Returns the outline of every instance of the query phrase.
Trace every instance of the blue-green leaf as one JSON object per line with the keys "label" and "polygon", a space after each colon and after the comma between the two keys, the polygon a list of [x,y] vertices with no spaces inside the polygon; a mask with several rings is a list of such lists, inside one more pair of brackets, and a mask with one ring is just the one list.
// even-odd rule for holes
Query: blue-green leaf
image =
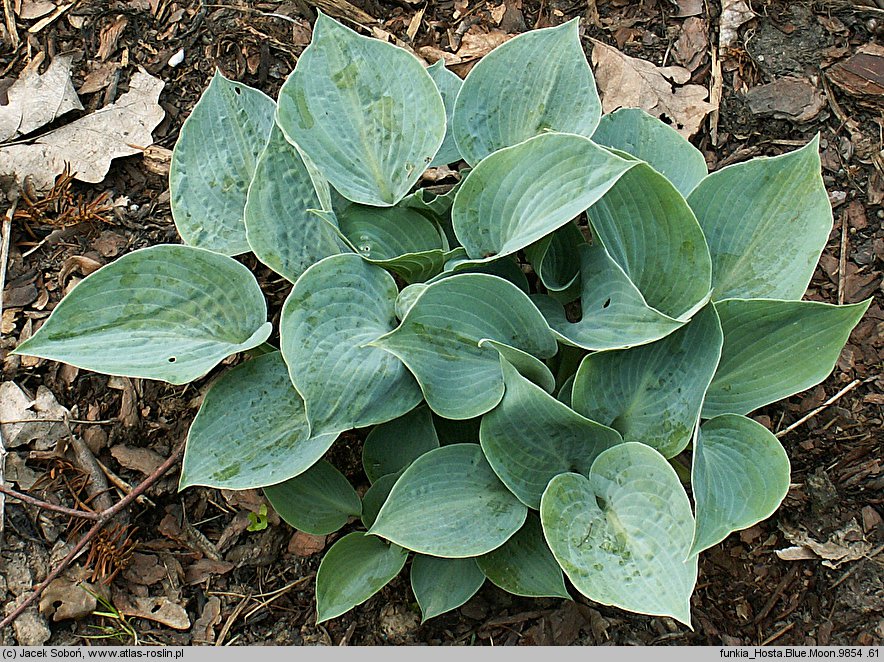
{"label": "blue-green leaf", "polygon": [[686,197],[709,172],[703,154],[672,127],[638,108],[623,108],[603,116],[592,138],[597,144],[623,151],[646,162],[670,181]]}
{"label": "blue-green leaf", "polygon": [[316,463],[336,439],[336,433],[311,436],[303,400],[291,384],[287,368],[279,352],[272,352],[247,361],[224,374],[207,393],[189,431],[180,480],[179,489],[194,485],[203,485],[226,489],[246,489],[271,485],[300,474]]}
{"label": "blue-green leaf", "polygon": [[460,152],[470,165],[475,165],[491,153],[549,131],[569,133],[590,137],[599,122],[601,107],[592,72],[586,60],[579,38],[578,21],[574,19],[560,26],[527,32],[506,42],[481,59],[468,74],[455,103],[452,130]]}
{"label": "blue-green leaf", "polygon": [[243,215],[248,189],[254,175],[259,156],[265,147],[274,121],[275,103],[266,95],[239,82],[228,80],[217,70],[211,82],[182,126],[172,157],[169,179],[171,209],[178,232],[187,244],[229,255],[235,255],[249,251]]}
{"label": "blue-green leaf", "polygon": [[515,286],[498,277],[481,274],[459,274],[431,283],[419,294],[399,327],[371,343],[399,357],[415,376],[431,409],[445,418],[462,419],[475,417],[493,408],[503,395],[503,379],[497,351],[488,346],[480,347],[480,340],[494,340],[541,358],[552,356],[557,351],[556,343],[545,321],[526,295]]}
{"label": "blue-green leaf", "polygon": [[539,518],[533,513],[529,513],[527,520],[521,529],[499,548],[475,559],[484,576],[497,586],[515,595],[527,597],[557,597],[570,599],[564,580],[562,571],[545,541]]}
{"label": "blue-green leaf", "polygon": [[412,377],[398,359],[381,349],[367,345],[397,325],[394,310],[397,289],[394,279],[381,268],[366,262],[356,254],[343,254],[325,258],[311,267],[298,279],[283,308],[280,323],[281,349],[295,386],[305,399],[308,419],[314,433],[335,432],[384,422],[398,417],[415,407],[421,400],[420,390]]}
{"label": "blue-green leaf", "polygon": [[610,256],[604,246],[583,244],[579,248],[581,263],[581,319],[572,322],[568,319],[562,305],[549,296],[537,295],[532,298],[561,342],[591,350],[620,349],[649,343],[664,337],[682,326],[685,322],[671,317],[649,306],[642,295],[623,270]]}
{"label": "blue-green leaf", "polygon": [[327,461],[320,461],[299,475],[281,483],[265,487],[263,491],[273,507],[283,520],[296,529],[315,535],[326,535],[336,531],[346,524],[349,518],[361,515],[361,501],[358,495],[345,476]]}
{"label": "blue-green leaf", "polygon": [[722,332],[713,304],[709,304],[690,322],[661,340],[635,348],[592,353],[583,360],[575,378],[572,395],[572,407],[585,416],[620,431],[624,440],[644,443],[654,448],[665,457],[674,457],[686,447],[698,422],[704,395],[713,377],[721,354]]}
{"label": "blue-green leaf", "polygon": [[407,552],[402,548],[361,532],[354,532],[343,537],[330,548],[320,564],[316,577],[317,624],[339,616],[367,600],[399,574],[407,559]]}
{"label": "blue-green leaf", "polygon": [[276,272],[293,282],[311,265],[322,258],[349,250],[329,224],[308,210],[325,208],[322,198],[328,196],[328,185],[322,178],[313,178],[303,156],[286,139],[278,127],[274,127],[267,145],[258,162],[245,205],[244,218],[249,246],[260,260]]}
{"label": "blue-green leaf", "polygon": [[490,260],[497,256],[509,255],[526,247],[566,224],[602,197],[623,174],[639,162],[625,160],[596,145],[587,138],[575,134],[545,133],[492,154],[480,162],[461,183],[452,208],[452,223],[458,239],[472,260]]}
{"label": "blue-green leaf", "polygon": [[258,346],[269,337],[271,329],[262,292],[249,270],[231,258],[198,248],[178,245],[158,245],[129,253],[92,274],[76,286],[59,304],[37,333],[17,347],[16,353],[42,357],[102,373],[162,380],[175,384],[187,383],[202,376],[228,356]]}
{"label": "blue-green leaf", "polygon": [[800,299],[806,290],[833,225],[832,211],[822,178],[817,136],[804,148],[776,157],[755,159],[723,168],[702,180],[691,193],[688,200],[706,235],[713,262],[714,301],[732,298]]}
{"label": "blue-green leaf", "polygon": [[581,416],[523,377],[507,361],[501,361],[506,389],[504,396],[499,405],[482,418],[480,433],[481,446],[489,463],[503,483],[527,506],[538,509],[543,492],[551,479],[558,474],[571,471],[587,474],[596,456],[608,448],[622,442],[620,434],[612,429]]}
{"label": "blue-green leaf", "polygon": [[421,609],[422,623],[432,618],[462,606],[479,590],[485,581],[485,577],[473,558],[454,559],[434,557],[420,554],[416,554],[412,562],[410,579],[413,592]]}
{"label": "blue-green leaf", "polygon": [[863,316],[871,301],[842,306],[808,301],[746,300],[735,299],[716,302],[715,306],[721,320],[724,337],[721,361],[706,395],[702,414],[705,419],[727,413],[746,414],[760,407],[811,387],[822,381],[830,374],[851,331]]}
{"label": "blue-green leaf", "polygon": [[596,459],[588,477],[572,473],[561,474],[551,481],[542,498],[540,512],[544,533],[551,550],[567,576],[582,594],[594,601],[640,613],[670,616],[690,626],[690,598],[697,576],[697,555],[688,557],[694,530],[694,522],[688,498],[674,470],[660,454],[645,444],[627,442],[605,451]]}
{"label": "blue-green leaf", "polygon": [[785,498],[790,483],[790,465],[786,453],[774,435],[760,424],[742,416],[725,414],[705,422],[700,428],[694,447],[691,482],[696,506],[696,530],[690,554],[695,554],[720,542],[732,532],[746,528],[770,516]]}
{"label": "blue-green leaf", "polygon": [[430,165],[432,167],[440,166],[459,161],[461,157],[452,133],[452,119],[454,104],[462,85],[462,81],[456,74],[445,68],[444,61],[441,59],[427,68],[441,95],[445,108],[447,120],[445,137],[443,142]]}
{"label": "blue-green leaf", "polygon": [[419,60],[403,49],[378,40],[362,36],[321,13],[314,26],[311,43],[300,56],[295,69],[280,91],[277,121],[287,137],[308,155],[326,179],[347,199],[368,205],[391,206],[403,198],[430,163],[443,142],[446,122],[445,107],[436,85]]}
{"label": "blue-green leaf", "polygon": [[429,451],[439,447],[439,442],[433,423],[431,412],[426,406],[420,406],[398,418],[377,426],[368,434],[363,447],[362,464],[367,477],[373,483],[383,476],[396,473],[408,466],[418,457]]}
{"label": "blue-green leaf", "polygon": [[436,449],[421,456],[405,471],[396,483],[369,532],[416,552],[450,558],[460,558],[480,555],[499,547],[523,525],[528,510],[499,480],[485,459],[480,447],[475,444],[454,444]]}

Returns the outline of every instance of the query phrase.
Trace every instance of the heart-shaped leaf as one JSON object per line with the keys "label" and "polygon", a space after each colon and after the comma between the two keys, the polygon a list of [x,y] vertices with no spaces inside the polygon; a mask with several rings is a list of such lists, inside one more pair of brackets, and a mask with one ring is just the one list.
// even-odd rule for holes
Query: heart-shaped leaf
{"label": "heart-shaped leaf", "polygon": [[362,36],[320,13],[313,30],[312,41],[299,58],[295,69],[280,90],[277,121],[287,137],[307,154],[334,188],[350,201],[376,206],[391,206],[403,198],[432,160],[444,140],[446,122],[445,107],[436,85],[419,60],[403,49],[382,41]]}
{"label": "heart-shaped leaf", "polygon": [[815,385],[823,380],[830,374],[851,331],[863,316],[871,301],[842,306],[806,301],[746,300],[735,299],[716,302],[715,306],[721,320],[724,337],[721,361],[706,395],[702,414],[705,419],[727,413],[744,414]]}
{"label": "heart-shaped leaf", "polygon": [[777,509],[788,491],[790,479],[790,465],[786,453],[774,435],[760,424],[742,416],[726,414],[705,422],[701,427],[694,446],[691,483],[696,504],[696,530],[690,555],[696,554],[722,541],[732,532],[746,528],[768,517]]}
{"label": "heart-shaped leaf", "polygon": [[697,576],[697,556],[687,558],[694,530],[694,522],[689,501],[674,470],[660,454],[645,444],[627,442],[605,451],[595,461],[588,477],[572,473],[561,474],[552,480],[543,495],[540,512],[544,533],[553,554],[569,579],[582,594],[594,601],[645,614],[670,616],[690,626],[690,598]]}
{"label": "heart-shaped leaf", "polygon": [[254,175],[259,156],[264,149],[273,125],[276,105],[270,97],[239,82],[228,80],[218,71],[182,126],[173,154],[169,176],[171,209],[178,232],[187,244],[229,255],[235,255],[249,251],[243,215],[249,185]]}
{"label": "heart-shaped leaf", "polygon": [[387,539],[407,549],[434,556],[460,558],[480,555],[499,547],[523,525],[528,510],[499,480],[485,459],[481,448],[475,444],[453,444],[430,451],[418,458],[402,475],[396,483],[369,532]]}
{"label": "heart-shaped leaf", "polygon": [[[311,177],[310,169],[297,149],[287,141],[279,128],[274,126],[267,145],[260,157],[249,190],[244,212],[245,227],[249,246],[260,260],[276,272],[293,282],[311,265],[322,258],[349,250],[329,224],[308,210],[325,208],[322,198],[328,198],[328,184],[323,179]],[[326,188],[322,194],[316,190]]]}
{"label": "heart-shaped leaf", "polygon": [[646,162],[670,181],[683,196],[687,196],[708,173],[706,162],[702,153],[673,128],[639,108],[623,108],[603,116],[592,138],[597,144],[623,151]]}
{"label": "heart-shaped leaf", "polygon": [[366,345],[397,325],[394,310],[397,289],[394,279],[381,268],[368,263],[356,254],[343,254],[325,258],[305,271],[295,284],[283,307],[280,323],[281,349],[294,384],[305,400],[312,433],[334,432],[381,423],[398,417],[415,407],[421,401],[421,393],[413,378],[398,359],[381,349]]}
{"label": "heart-shaped leaf", "polygon": [[451,128],[454,104],[462,85],[462,81],[459,76],[447,69],[444,64],[445,60],[441,59],[426,69],[435,83],[441,95],[445,108],[447,120],[445,138],[429,167],[435,167],[459,161],[461,156],[453,136]]}
{"label": "heart-shaped leaf", "polygon": [[603,197],[588,210],[594,236],[602,243],[613,260],[622,268],[650,307],[678,320],[688,311],[695,310],[700,302],[707,299],[711,288],[712,263],[703,233],[687,202],[669,181],[646,164],[640,164],[625,173]]}
{"label": "heart-shaped leaf", "polygon": [[549,296],[537,295],[531,298],[562,342],[591,350],[619,349],[645,344],[660,339],[682,326],[684,322],[664,314],[649,306],[642,295],[623,270],[600,244],[590,245],[584,244],[579,247],[581,262],[581,319],[575,322],[569,320],[562,305]]}
{"label": "heart-shaped leaf", "polygon": [[496,48],[477,63],[466,78],[455,103],[452,130],[460,152],[469,164],[474,165],[493,152],[549,131],[577,134],[590,137],[598,124],[601,113],[601,106],[592,72],[586,60],[579,38],[578,21],[574,19],[560,26],[527,32],[508,41]]}
{"label": "heart-shaped leaf", "polygon": [[473,558],[456,559],[440,558],[416,554],[412,562],[410,579],[413,592],[421,609],[422,623],[432,618],[462,606],[479,590],[485,581],[485,577]]}
{"label": "heart-shaped leaf", "polygon": [[503,395],[503,379],[497,351],[490,347],[480,347],[479,342],[484,339],[494,340],[542,358],[554,355],[558,347],[545,321],[526,295],[515,286],[498,277],[481,274],[458,274],[429,284],[418,296],[399,327],[371,343],[399,357],[415,376],[431,409],[445,418],[462,419],[475,417],[493,408]]}
{"label": "heart-shaped leaf", "polygon": [[546,133],[493,153],[478,164],[461,183],[452,208],[452,223],[457,237],[471,259],[482,260],[510,254],[526,247],[566,224],[602,197],[624,173],[638,163],[620,158],[578,134]]}
{"label": "heart-shaped leaf", "polygon": [[556,475],[570,471],[588,473],[595,457],[608,448],[622,442],[618,432],[581,416],[523,377],[507,361],[501,361],[506,390],[501,403],[482,418],[480,433],[481,446],[489,463],[503,483],[526,505],[535,509],[539,508],[542,494],[550,480]]}
{"label": "heart-shaped leaf", "polygon": [[433,423],[431,412],[426,406],[420,406],[398,418],[373,428],[366,438],[363,448],[362,462],[367,478],[373,483],[383,476],[395,473],[407,467],[413,460],[427,452],[439,447],[439,442]]}
{"label": "heart-shaped leaf", "polygon": [[675,456],[687,446],[698,421],[705,392],[713,377],[721,354],[722,332],[714,306],[708,303],[689,323],[662,339],[636,348],[592,353],[583,360],[575,378],[572,395],[572,407],[585,416],[617,430],[626,442],[633,441],[648,444],[667,458]]}
{"label": "heart-shaped leaf", "polygon": [[521,529],[499,548],[476,558],[476,562],[482,573],[495,585],[512,594],[527,597],[557,597],[570,599],[564,580],[562,572],[545,541],[539,518],[533,513],[529,513],[527,520]]}
{"label": "heart-shaped leaf", "polygon": [[361,516],[362,504],[358,495],[345,476],[329,463],[323,460],[315,464],[304,472],[286,481],[264,488],[264,493],[273,507],[283,520],[296,529],[315,535],[325,535],[337,531],[352,517]]}
{"label": "heart-shaped leaf", "polygon": [[360,532],[354,532],[343,537],[330,548],[320,564],[316,577],[317,624],[336,617],[364,602],[397,576],[404,566],[408,555],[405,549]]}
{"label": "heart-shaped leaf", "polygon": [[178,245],[158,245],[129,253],[87,277],[63,299],[37,333],[17,347],[16,353],[37,356],[108,374],[162,380],[175,384],[184,384],[204,375],[227,356],[258,346],[269,337],[272,327],[266,320],[267,312],[263,294],[249,270],[231,258],[198,248]]}
{"label": "heart-shaped leaf", "polygon": [[698,219],[707,239],[713,262],[714,299],[751,298],[799,300],[806,290],[833,225],[832,211],[822,178],[817,136],[804,148],[776,157],[755,159],[723,168],[702,180],[691,193],[688,200]]}
{"label": "heart-shaped leaf", "polygon": [[279,352],[272,352],[247,361],[224,374],[207,393],[189,431],[180,480],[179,489],[197,484],[226,489],[247,489],[271,485],[300,474],[316,463],[334,442],[337,434],[328,434],[311,437],[303,400],[291,384],[287,368]]}

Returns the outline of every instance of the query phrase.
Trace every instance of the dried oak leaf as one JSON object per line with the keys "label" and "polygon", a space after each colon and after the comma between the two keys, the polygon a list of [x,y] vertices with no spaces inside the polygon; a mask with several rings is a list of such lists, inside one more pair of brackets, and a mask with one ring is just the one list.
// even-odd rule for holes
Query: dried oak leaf
{"label": "dried oak leaf", "polygon": [[20,181],[28,175],[37,189],[49,189],[57,174],[63,171],[67,162],[78,180],[95,184],[103,180],[113,159],[140,153],[152,142],[152,130],[163,120],[164,112],[157,100],[165,82],[140,69],[131,78],[128,91],[112,104],[42,136],[33,143],[0,147],[0,175],[10,175]]}
{"label": "dried oak leaf", "polygon": [[83,109],[73,85],[70,72],[71,68],[72,56],[67,53],[55,57],[44,73],[38,73],[44,58],[38,56],[22,71],[19,77],[6,91],[7,103],[0,106],[0,143],[28,134],[50,123],[70,111]]}
{"label": "dried oak leaf", "polygon": [[191,628],[191,623],[187,613],[183,607],[164,596],[144,597],[126,595],[122,592],[116,592],[114,599],[114,603],[122,614],[132,617],[147,619],[178,630],[185,630]]}
{"label": "dried oak leaf", "polygon": [[658,67],[644,60],[628,56],[602,42],[592,40],[594,45],[592,55],[596,79],[602,98],[603,112],[608,113],[622,107],[638,107],[670,124],[685,137],[690,137],[698,131],[705,118],[715,107],[706,100],[707,90],[701,86],[687,83],[691,76],[688,70],[678,66]]}

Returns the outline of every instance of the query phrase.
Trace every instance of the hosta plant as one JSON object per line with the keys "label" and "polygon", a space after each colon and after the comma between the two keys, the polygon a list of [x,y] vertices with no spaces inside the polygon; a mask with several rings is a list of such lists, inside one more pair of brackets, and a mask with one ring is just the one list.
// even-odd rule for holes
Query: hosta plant
{"label": "hosta plant", "polygon": [[[184,245],[159,245],[127,254],[82,281],[17,351],[107,373],[183,384],[204,376],[230,355],[246,352],[242,361],[213,382],[189,431],[180,487],[262,488],[282,519],[306,533],[339,534],[321,562],[316,581],[318,621],[334,618],[372,596],[410,564],[410,583],[425,620],[464,604],[487,580],[516,595],[568,597],[578,592],[602,604],[688,623],[700,552],[773,513],[789,488],[789,461],[775,436],[747,414],[823,381],[868,303],[839,306],[801,300],[833,224],[820,172],[817,139],[789,154],[732,165],[710,174],[699,151],[667,125],[638,110],[622,109],[604,116],[574,21],[517,36],[484,57],[462,81],[439,62],[428,68],[401,47],[365,37],[320,14],[311,41],[276,99],[217,73],[181,130],[170,174],[172,212]],[[234,256],[249,252],[293,285],[280,314],[277,343],[258,281]],[[354,467],[334,467],[325,456],[343,432],[347,443],[363,438],[364,479]],[[418,188],[427,167],[459,164],[459,181],[447,192]],[[360,498],[352,482],[371,484]]]}

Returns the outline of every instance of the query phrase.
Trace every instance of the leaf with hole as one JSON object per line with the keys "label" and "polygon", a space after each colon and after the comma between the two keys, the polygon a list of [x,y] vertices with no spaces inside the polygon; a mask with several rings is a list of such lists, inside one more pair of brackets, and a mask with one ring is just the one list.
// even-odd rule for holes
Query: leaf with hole
{"label": "leaf with hole", "polygon": [[201,377],[231,354],[257,347],[269,337],[271,329],[262,292],[248,269],[231,258],[203,249],[178,245],[158,245],[129,253],[93,273],[76,286],[54,309],[51,316],[35,334],[17,347],[16,353],[62,361],[81,368],[114,375],[162,380],[174,384],[183,384]]}
{"label": "leaf with hole", "polygon": [[265,94],[239,82],[228,80],[217,70],[209,85],[182,126],[178,140],[173,151],[169,177],[170,203],[176,227],[185,243],[229,255],[235,255],[249,251],[243,217],[249,186],[273,126],[276,104]]}

